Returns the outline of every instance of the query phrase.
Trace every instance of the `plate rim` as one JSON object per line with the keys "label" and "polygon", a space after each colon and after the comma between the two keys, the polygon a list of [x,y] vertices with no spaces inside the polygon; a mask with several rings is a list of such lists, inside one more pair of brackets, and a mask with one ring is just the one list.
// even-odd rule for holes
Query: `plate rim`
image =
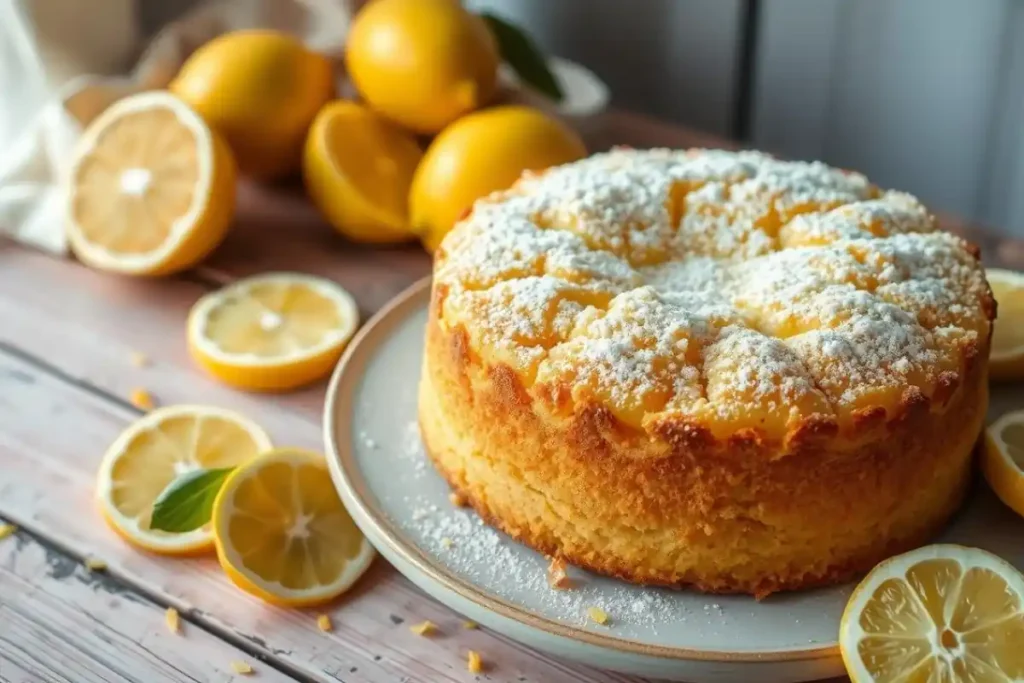
{"label": "plate rim", "polygon": [[370,358],[380,346],[371,342],[386,336],[415,310],[424,305],[429,307],[432,276],[428,275],[418,280],[398,294],[369,319],[349,344],[332,374],[325,396],[323,419],[323,433],[328,464],[339,492],[356,507],[353,517],[371,526],[375,537],[386,544],[388,549],[433,582],[482,608],[525,626],[553,635],[626,654],[641,655],[673,660],[733,663],[794,662],[833,659],[839,655],[838,634],[834,644],[789,650],[758,652],[741,652],[652,645],[631,639],[596,633],[549,619],[485,591],[444,567],[438,565],[400,530],[374,501],[374,497],[357,464],[349,439],[339,439],[339,434],[351,419],[356,389]]}

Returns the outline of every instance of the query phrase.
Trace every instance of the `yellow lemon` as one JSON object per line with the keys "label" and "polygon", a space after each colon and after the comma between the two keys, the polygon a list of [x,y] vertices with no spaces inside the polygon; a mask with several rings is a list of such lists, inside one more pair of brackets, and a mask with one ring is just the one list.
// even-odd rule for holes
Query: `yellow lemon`
{"label": "yellow lemon", "polygon": [[990,354],[990,373],[994,379],[1024,379],[1024,273],[988,267],[986,274],[998,306],[998,318],[995,323]]}
{"label": "yellow lemon", "polygon": [[502,106],[469,115],[449,126],[432,142],[414,176],[410,194],[411,223],[429,251],[435,250],[443,237],[470,208],[475,200],[496,191],[508,188],[527,170],[539,170],[580,159],[586,155],[585,146],[577,134],[561,122],[535,109],[521,106]]}
{"label": "yellow lemon", "polygon": [[167,93],[155,92],[131,96],[112,105],[90,125],[79,142],[69,168],[65,227],[71,248],[83,263],[101,269],[131,275],[164,275],[190,268],[211,252],[224,238],[234,213],[236,173],[234,161],[225,143],[197,114],[177,98]]}
{"label": "yellow lemon", "polygon": [[981,467],[986,479],[993,490],[1004,503],[1019,514],[1024,516],[1024,410],[1005,414],[986,430],[984,448],[981,459]]}
{"label": "yellow lemon", "polygon": [[421,133],[435,133],[459,117],[487,102],[496,89],[499,58],[496,43],[490,30],[480,18],[462,8],[457,0],[375,0],[360,11],[354,19],[347,41],[345,58],[348,71],[358,92],[377,111],[406,127]]}
{"label": "yellow lemon", "polygon": [[326,219],[343,235],[357,242],[391,243],[410,239],[408,212],[408,196],[413,174],[422,157],[422,151],[413,137],[368,109],[354,102],[338,101],[325,106],[315,119],[308,135],[303,158],[303,176],[308,195]]}
{"label": "yellow lemon", "polygon": [[1004,560],[986,551],[954,545],[930,545],[890,559],[878,565],[855,589],[841,618],[839,642],[843,661],[853,683],[996,681],[1020,680],[1024,672],[1024,576]]}
{"label": "yellow lemon", "polygon": [[373,548],[355,525],[338,496],[325,461],[319,454],[293,449],[276,449],[240,467],[228,477],[214,503],[212,522],[219,562],[229,577],[240,588],[268,602],[289,606],[308,606],[328,601],[345,591],[368,569],[375,554]]}
{"label": "yellow lemon", "polygon": [[168,88],[189,104],[212,126],[224,136],[234,152],[242,173],[259,178],[278,177],[298,169],[303,142],[310,124],[321,107],[333,97],[334,87],[331,64],[327,58],[308,49],[297,40],[283,33],[267,30],[251,30],[227,33],[202,46],[187,60]]}
{"label": "yellow lemon", "polygon": [[151,529],[150,524],[154,503],[166,487],[178,476],[200,468],[222,468],[236,466],[271,448],[270,438],[258,425],[236,413],[208,406],[178,405],[154,410],[130,425],[112,444],[103,458],[97,480],[97,500],[103,516],[116,532],[131,544],[150,551],[165,554],[192,554],[213,548],[213,535],[208,527],[182,533],[172,533]]}
{"label": "yellow lemon", "polygon": [[291,389],[320,379],[331,371],[358,325],[359,317],[356,303],[348,292],[331,281],[297,273],[271,273],[243,279],[201,298],[191,309],[187,330],[189,349],[197,363],[215,377],[226,383],[243,389],[268,391]]}

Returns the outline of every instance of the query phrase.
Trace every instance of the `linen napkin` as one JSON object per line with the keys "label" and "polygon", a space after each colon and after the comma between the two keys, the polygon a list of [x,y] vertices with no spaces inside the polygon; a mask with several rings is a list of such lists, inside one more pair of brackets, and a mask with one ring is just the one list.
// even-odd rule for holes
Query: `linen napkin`
{"label": "linen napkin", "polygon": [[0,105],[0,233],[57,254],[66,253],[61,182],[64,165],[84,127],[114,101],[130,93],[167,86],[186,58],[200,45],[227,31],[248,28],[273,28],[294,34],[313,49],[333,57],[340,56],[353,13],[361,0],[217,0],[201,3],[148,37],[143,27],[144,9],[141,0],[8,0],[0,3],[0,92],[7,94]]}

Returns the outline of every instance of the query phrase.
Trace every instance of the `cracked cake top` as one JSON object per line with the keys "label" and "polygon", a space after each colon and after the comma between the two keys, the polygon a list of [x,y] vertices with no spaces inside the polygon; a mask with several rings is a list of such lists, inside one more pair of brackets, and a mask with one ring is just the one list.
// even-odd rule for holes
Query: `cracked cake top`
{"label": "cracked cake top", "polygon": [[510,367],[534,397],[547,397],[554,409],[571,411],[583,403],[603,405],[625,424],[642,429],[667,416],[705,425],[717,438],[753,429],[763,438],[782,439],[810,421],[831,422],[846,430],[873,416],[897,417],[907,404],[926,401],[939,410],[962,378],[966,364],[987,347],[994,304],[975,249],[962,239],[936,229],[934,218],[912,195],[878,189],[863,176],[817,163],[782,161],[757,152],[618,150],[524,177],[513,188],[481,200],[444,241],[434,263],[435,286],[444,291],[438,320],[450,329],[464,328],[471,348],[486,363]]}

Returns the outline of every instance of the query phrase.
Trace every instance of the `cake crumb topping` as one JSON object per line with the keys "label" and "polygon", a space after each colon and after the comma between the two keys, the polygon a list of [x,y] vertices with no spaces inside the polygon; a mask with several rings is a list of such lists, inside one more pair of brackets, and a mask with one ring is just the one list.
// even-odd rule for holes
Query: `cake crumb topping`
{"label": "cake crumb topping", "polygon": [[333,626],[333,622],[328,614],[320,614],[317,618],[317,625],[318,629],[322,632],[332,632],[334,627]]}
{"label": "cake crumb topping", "polygon": [[234,660],[230,662],[231,669],[236,673],[243,676],[248,676],[254,674],[254,669],[248,662],[241,660]]}
{"label": "cake crumb topping", "polygon": [[177,610],[173,607],[168,607],[165,612],[165,624],[168,631],[173,634],[177,635],[181,634],[180,616]]}
{"label": "cake crumb topping", "polygon": [[431,636],[437,632],[437,627],[433,622],[426,620],[411,626],[410,627],[410,631],[417,635],[424,636]]}

